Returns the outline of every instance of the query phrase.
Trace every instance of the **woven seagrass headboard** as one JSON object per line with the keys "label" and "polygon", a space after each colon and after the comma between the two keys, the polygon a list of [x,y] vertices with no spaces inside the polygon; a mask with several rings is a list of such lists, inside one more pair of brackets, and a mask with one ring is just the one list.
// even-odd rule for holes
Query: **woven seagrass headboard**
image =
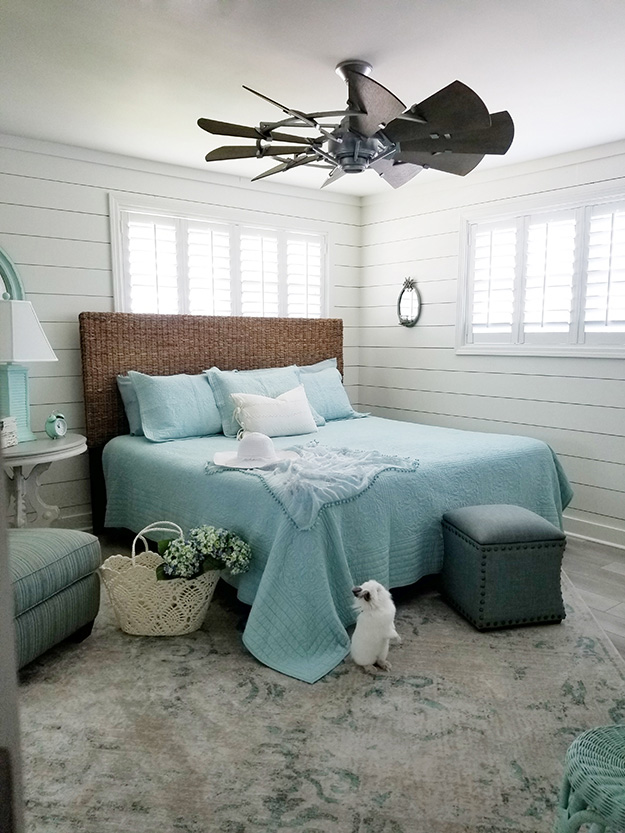
{"label": "woven seagrass headboard", "polygon": [[214,365],[225,370],[284,366],[291,364],[307,365],[335,356],[342,371],[343,325],[342,319],[302,319],[83,312],[79,317],[87,442],[90,459],[94,529],[100,531],[105,501],[101,464],[101,455],[104,444],[113,437],[129,431],[115,376],[134,370],[153,375],[169,375],[179,373],[197,374]]}

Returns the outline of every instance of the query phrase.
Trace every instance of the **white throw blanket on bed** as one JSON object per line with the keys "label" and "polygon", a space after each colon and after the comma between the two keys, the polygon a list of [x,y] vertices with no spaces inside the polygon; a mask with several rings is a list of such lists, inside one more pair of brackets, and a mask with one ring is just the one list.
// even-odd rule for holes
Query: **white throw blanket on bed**
{"label": "white throw blanket on bed", "polygon": [[383,471],[391,469],[408,472],[415,471],[419,465],[417,460],[382,454],[376,451],[363,451],[325,447],[314,441],[305,446],[293,448],[300,457],[290,460],[284,460],[268,468],[256,469],[234,469],[221,467],[209,462],[206,466],[206,473],[230,472],[260,478],[281,505],[291,520],[301,529],[310,529],[316,522],[319,512],[323,507],[356,499],[366,491]]}

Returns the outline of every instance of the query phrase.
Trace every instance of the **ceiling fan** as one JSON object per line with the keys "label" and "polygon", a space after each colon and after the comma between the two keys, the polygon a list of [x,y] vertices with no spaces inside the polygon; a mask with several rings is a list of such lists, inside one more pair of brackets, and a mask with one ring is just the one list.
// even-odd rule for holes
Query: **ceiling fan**
{"label": "ceiling fan", "polygon": [[[307,113],[290,108],[244,85],[245,89],[280,109],[287,117],[278,121],[260,123],[257,128],[203,118],[198,119],[198,125],[211,134],[253,139],[254,146],[224,146],[208,152],[206,161],[272,157],[280,163],[255,177],[253,181],[304,165],[330,169],[329,175],[321,187],[331,184],[344,175],[358,173],[371,168],[394,188],[400,187],[426,168],[464,176],[476,167],[486,154],[505,154],[513,141],[514,125],[508,111],[490,113],[481,98],[465,84],[455,81],[409,109],[386,88],[369,77],[372,67],[364,60],[348,60],[337,64],[336,71],[348,85],[347,109]],[[283,128],[313,130],[320,134],[312,137],[289,132],[283,132]]]}

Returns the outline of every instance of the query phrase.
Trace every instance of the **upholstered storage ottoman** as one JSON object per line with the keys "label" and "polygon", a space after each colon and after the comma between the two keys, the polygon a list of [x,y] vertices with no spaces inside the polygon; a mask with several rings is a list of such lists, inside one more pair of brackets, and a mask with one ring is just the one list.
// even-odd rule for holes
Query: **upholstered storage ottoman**
{"label": "upholstered storage ottoman", "polygon": [[560,580],[562,557],[566,542],[565,535],[554,525],[527,509],[513,505],[502,504],[464,507],[446,513],[443,518],[444,556],[442,575],[442,589],[448,601],[479,630],[534,623],[559,622],[565,617]]}
{"label": "upholstered storage ottoman", "polygon": [[53,646],[69,637],[79,640],[88,636],[99,608],[100,596],[99,578],[96,571],[100,564],[100,547],[98,539],[93,535],[76,530],[49,528],[8,529],[9,565],[14,594],[14,609],[18,666],[22,667]]}

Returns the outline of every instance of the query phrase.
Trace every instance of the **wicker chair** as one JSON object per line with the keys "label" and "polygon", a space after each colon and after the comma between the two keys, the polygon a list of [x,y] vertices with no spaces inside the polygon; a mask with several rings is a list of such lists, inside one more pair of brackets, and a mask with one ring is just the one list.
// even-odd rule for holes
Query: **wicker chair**
{"label": "wicker chair", "polygon": [[589,825],[591,833],[605,833],[625,830],[625,725],[613,725],[589,730],[578,736],[569,747],[565,760],[565,769],[556,824],[554,829],[555,833],[576,833],[585,825]]}

